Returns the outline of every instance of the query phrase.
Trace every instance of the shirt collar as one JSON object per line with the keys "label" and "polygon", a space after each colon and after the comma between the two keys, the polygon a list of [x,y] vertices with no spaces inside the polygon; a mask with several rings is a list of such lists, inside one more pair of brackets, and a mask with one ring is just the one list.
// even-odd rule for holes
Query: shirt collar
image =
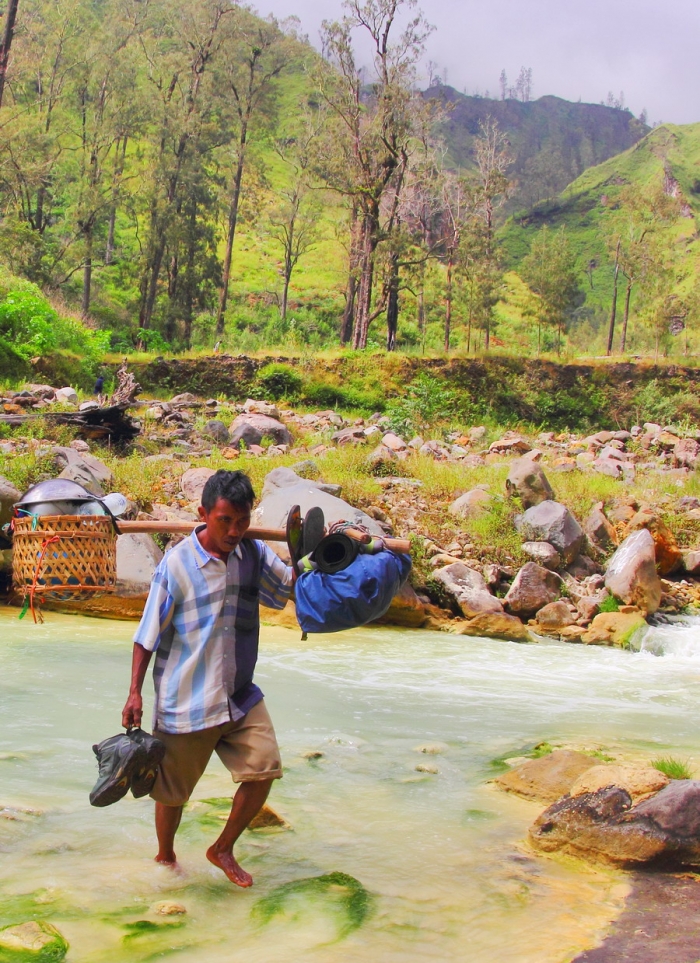
{"label": "shirt collar", "polygon": [[[193,531],[189,538],[191,549],[192,549],[197,567],[201,569],[210,561],[223,561],[208,552],[203,546],[198,537],[198,533],[205,529],[206,525],[198,525]],[[240,543],[236,547],[233,552],[239,560],[242,559],[242,551]]]}

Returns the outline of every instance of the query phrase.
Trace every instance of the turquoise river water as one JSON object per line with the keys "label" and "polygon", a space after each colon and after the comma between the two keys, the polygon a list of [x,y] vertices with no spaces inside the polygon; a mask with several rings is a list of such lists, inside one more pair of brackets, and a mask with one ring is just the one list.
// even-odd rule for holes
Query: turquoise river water
{"label": "turquoise river water", "polygon": [[[700,767],[697,713],[700,696],[700,621],[650,630],[640,653],[562,644],[521,645],[420,631],[362,630],[300,642],[297,631],[264,627],[258,677],[276,725],[286,772],[269,802],[291,825],[287,830],[246,832],[238,847],[239,860],[256,878],[252,890],[238,890],[204,859],[204,851],[221,824],[219,798],[231,794],[228,776],[217,759],[211,764],[187,812],[177,841],[182,876],[153,863],[152,802],[128,798],[105,810],[90,808],[87,796],[97,774],[91,744],[117,732],[128,682],[133,624],[48,614],[42,626],[18,621],[15,609],[0,612],[0,926],[35,918],[53,922],[70,942],[69,963],[134,963],[171,958],[186,963],[386,962],[565,963],[598,941],[620,909],[626,890],[625,875],[537,856],[527,848],[527,828],[543,807],[501,793],[490,784],[493,758],[518,754],[539,741],[604,749],[615,758],[645,760],[670,753]],[[350,901],[342,884],[290,887],[290,883],[331,873],[348,874],[370,894]],[[153,906],[163,899],[183,904],[186,916],[160,916]]]}

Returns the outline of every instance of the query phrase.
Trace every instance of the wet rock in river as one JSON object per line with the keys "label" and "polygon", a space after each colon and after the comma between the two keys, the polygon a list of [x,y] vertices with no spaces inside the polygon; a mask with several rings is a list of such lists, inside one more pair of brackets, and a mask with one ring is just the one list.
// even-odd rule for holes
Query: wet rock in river
{"label": "wet rock in river", "polygon": [[582,641],[586,644],[629,647],[637,634],[647,629],[647,623],[641,612],[638,610],[634,612],[603,612],[596,615],[587,631],[582,637]]}
{"label": "wet rock in river", "polygon": [[568,793],[579,778],[596,764],[596,760],[586,754],[569,750],[558,750],[536,759],[529,760],[516,768],[496,778],[495,783],[502,789],[530,799],[547,802],[553,802]]}
{"label": "wet rock in river", "polygon": [[633,806],[630,794],[621,788],[607,788],[573,797],[568,796],[551,805],[535,822],[530,831],[530,839],[535,847],[546,852],[559,852],[625,867],[662,862],[667,868],[700,864],[700,782],[691,780],[674,780],[658,793]]}
{"label": "wet rock in river", "polygon": [[643,528],[625,539],[615,553],[608,564],[605,577],[605,584],[610,593],[626,604],[636,604],[645,615],[655,613],[659,607],[661,596],[661,584],[656,568],[654,539],[647,529]]}
{"label": "wet rock in river", "polygon": [[508,641],[521,642],[529,642],[529,634],[526,628],[520,620],[514,616],[502,613],[487,613],[478,615],[466,622],[458,623],[453,630],[454,634],[478,637],[501,639]]}
{"label": "wet rock in river", "polygon": [[598,791],[605,788],[612,787],[623,789],[630,795],[635,802],[658,792],[669,784],[669,778],[655,768],[648,766],[640,767],[629,765],[594,765],[581,776],[570,789],[570,795],[575,796]]}
{"label": "wet rock in river", "polygon": [[69,945],[58,929],[48,922],[31,920],[27,922],[8,926],[0,929],[0,959],[5,963],[53,963],[60,963],[66,956]]}

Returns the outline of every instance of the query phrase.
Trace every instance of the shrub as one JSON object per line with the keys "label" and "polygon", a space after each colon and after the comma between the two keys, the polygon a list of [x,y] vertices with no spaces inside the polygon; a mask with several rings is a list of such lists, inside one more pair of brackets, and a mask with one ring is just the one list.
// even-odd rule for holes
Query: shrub
{"label": "shrub", "polygon": [[607,613],[618,612],[620,607],[616,598],[611,595],[607,595],[600,604],[599,609],[600,613]]}
{"label": "shrub", "polygon": [[402,435],[413,435],[419,432],[435,421],[447,418],[454,412],[456,397],[455,392],[449,388],[441,380],[421,371],[409,386],[405,397],[392,400],[387,407],[386,412],[393,430]]}
{"label": "shrub", "polygon": [[301,392],[303,381],[302,377],[290,366],[282,363],[270,363],[259,371],[257,380],[262,390],[269,396],[276,400],[284,398],[291,400],[297,400]]}

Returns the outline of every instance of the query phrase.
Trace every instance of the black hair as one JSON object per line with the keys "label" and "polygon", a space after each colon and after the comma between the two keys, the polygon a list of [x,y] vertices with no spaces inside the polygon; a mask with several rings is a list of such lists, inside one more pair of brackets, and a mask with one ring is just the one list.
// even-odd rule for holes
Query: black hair
{"label": "black hair", "polygon": [[225,499],[237,507],[252,508],[255,496],[250,479],[245,473],[239,470],[233,471],[220,469],[208,479],[203,489],[201,497],[201,504],[207,512],[211,511],[219,499]]}

